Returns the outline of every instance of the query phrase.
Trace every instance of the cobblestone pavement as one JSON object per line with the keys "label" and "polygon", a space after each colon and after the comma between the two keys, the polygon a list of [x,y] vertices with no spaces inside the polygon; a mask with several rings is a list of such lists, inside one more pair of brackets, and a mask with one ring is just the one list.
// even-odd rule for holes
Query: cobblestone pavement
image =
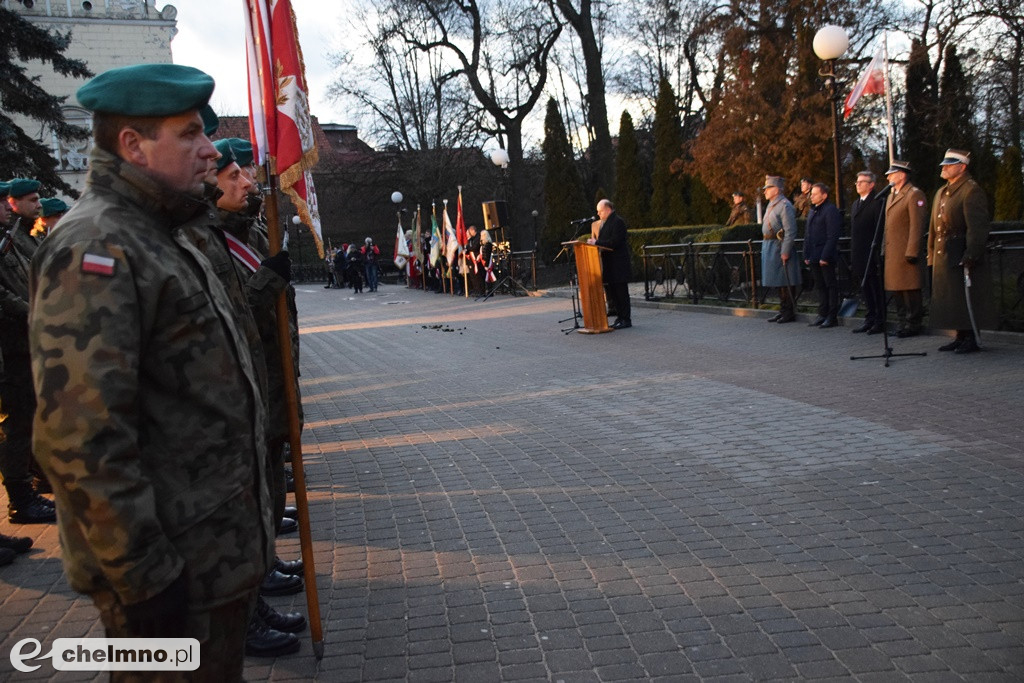
{"label": "cobblestone pavement", "polygon": [[[879,353],[881,338],[730,316],[635,307],[632,329],[600,335],[561,334],[572,311],[566,298],[500,297],[481,302],[382,285],[376,295],[299,285],[306,463],[326,655],[316,664],[307,638],[298,656],[248,661],[247,680],[535,681],[694,680],[1021,681],[1024,677],[1024,346],[997,341],[984,353],[960,356],[935,351],[945,338],[927,336],[893,341],[897,351],[927,351],[926,357],[850,361],[850,355]],[[75,680],[46,668],[14,678],[7,653],[19,638],[100,635],[94,609],[65,585],[53,527],[13,527],[3,521],[0,531],[32,534],[39,549],[0,570],[0,678]],[[301,596],[270,599],[276,607],[304,609]],[[296,557],[297,540],[279,541],[281,556]]]}

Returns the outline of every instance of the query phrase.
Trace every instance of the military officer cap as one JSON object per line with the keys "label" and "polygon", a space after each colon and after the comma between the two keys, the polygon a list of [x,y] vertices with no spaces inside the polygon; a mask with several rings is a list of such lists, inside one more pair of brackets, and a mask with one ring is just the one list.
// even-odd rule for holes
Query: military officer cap
{"label": "military officer cap", "polygon": [[109,70],[95,77],[79,88],[76,97],[82,106],[91,111],[127,116],[162,117],[171,116],[192,110],[200,110],[207,104],[214,89],[214,81],[212,77],[200,70],[189,66],[170,64],[139,64]]}
{"label": "military officer cap", "polygon": [[0,198],[8,197],[10,188],[10,183],[6,182],[0,182]]}
{"label": "military officer cap", "polygon": [[227,139],[235,159],[240,166],[247,166],[253,163],[253,148],[250,141],[236,137]]}
{"label": "military officer cap", "polygon": [[912,171],[911,165],[907,161],[893,160],[890,165],[890,167],[885,173],[886,176],[898,172],[903,172],[910,175]]}
{"label": "military officer cap", "polygon": [[8,184],[8,195],[14,198],[18,198],[38,191],[41,186],[40,182],[34,179],[18,178],[12,178]]}
{"label": "military officer cap", "polygon": [[237,161],[235,156],[229,139],[221,139],[214,142],[214,146],[221,155],[216,161],[216,168],[218,173],[232,163]]}
{"label": "military officer cap", "polygon": [[969,152],[962,150],[950,148],[946,151],[945,156],[940,163],[940,166],[959,164],[969,165],[970,161],[970,156]]}
{"label": "military officer cap", "polygon": [[774,187],[780,190],[780,191],[784,190],[784,179],[779,176],[766,175],[765,180],[765,184],[762,188],[762,190],[766,189],[770,187]]}
{"label": "military officer cap", "polygon": [[70,207],[62,200],[58,198],[43,198],[40,200],[41,208],[41,216],[48,217],[62,214],[68,211]]}

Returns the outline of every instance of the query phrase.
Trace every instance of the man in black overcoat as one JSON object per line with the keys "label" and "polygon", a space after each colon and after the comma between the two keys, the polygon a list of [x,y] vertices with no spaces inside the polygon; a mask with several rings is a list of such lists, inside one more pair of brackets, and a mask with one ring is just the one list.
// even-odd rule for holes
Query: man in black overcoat
{"label": "man in black overcoat", "polygon": [[616,212],[612,202],[603,198],[597,205],[597,213],[602,222],[600,230],[596,239],[590,238],[587,243],[610,249],[601,252],[603,281],[608,287],[609,295],[613,302],[617,317],[610,327],[614,329],[622,329],[631,327],[631,315],[628,285],[631,278],[631,266],[626,223]]}
{"label": "man in black overcoat", "polygon": [[866,309],[864,323],[851,331],[854,333],[878,334],[882,332],[884,295],[877,267],[877,262],[871,254],[871,247],[885,201],[875,196],[876,175],[869,171],[863,171],[857,174],[856,187],[858,198],[851,206],[851,273],[855,283],[859,284],[863,281],[862,295]]}

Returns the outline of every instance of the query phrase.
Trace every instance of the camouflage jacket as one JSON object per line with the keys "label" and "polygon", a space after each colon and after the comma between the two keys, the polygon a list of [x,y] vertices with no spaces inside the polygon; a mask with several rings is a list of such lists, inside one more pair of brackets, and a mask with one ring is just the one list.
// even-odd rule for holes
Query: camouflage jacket
{"label": "camouflage jacket", "polygon": [[23,355],[28,353],[28,332],[27,328],[28,298],[29,259],[19,246],[23,243],[23,238],[32,239],[23,234],[16,217],[13,221],[11,248],[0,259],[0,321],[0,348],[4,354],[18,354]]}
{"label": "camouflage jacket", "polygon": [[[284,438],[288,437],[288,420],[277,318],[277,297],[284,291],[288,310],[292,358],[295,369],[294,389],[298,400],[298,415],[301,426],[303,415],[298,381],[299,371],[299,341],[294,288],[270,269],[261,266],[255,273],[250,271],[240,272],[243,277],[247,277],[246,284],[250,304],[259,332],[267,362],[267,372],[269,396],[268,406],[271,437]],[[262,258],[269,256],[269,242],[265,228],[259,220],[237,214],[225,217],[225,230],[240,240],[245,242]],[[245,269],[242,265],[236,261],[236,268]]]}
{"label": "camouflage jacket", "polygon": [[193,198],[170,194],[132,166],[99,149],[91,153],[86,192],[36,252],[31,273],[30,341],[38,403],[33,451],[54,486],[64,563],[72,588],[85,593],[113,589],[126,605],[154,597],[184,571],[190,609],[203,610],[248,595],[261,581],[273,552],[271,507],[266,477],[265,412],[247,341],[238,329],[228,296],[203,254],[177,228],[207,206]]}

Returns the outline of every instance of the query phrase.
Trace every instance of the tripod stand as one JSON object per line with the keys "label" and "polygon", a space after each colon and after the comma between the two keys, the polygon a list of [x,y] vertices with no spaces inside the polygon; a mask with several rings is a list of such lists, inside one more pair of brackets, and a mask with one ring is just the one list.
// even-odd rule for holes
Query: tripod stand
{"label": "tripod stand", "polygon": [[[507,266],[504,268],[505,274],[501,279],[497,281],[485,295],[475,299],[485,301],[491,297],[500,288],[505,287],[507,292],[515,296],[529,296],[529,293],[524,286],[515,279],[515,262],[509,241],[501,241],[495,245],[495,249],[499,251],[498,264],[504,263]],[[499,237],[503,237],[503,233],[503,228],[498,228],[502,233]]]}
{"label": "tripod stand", "polygon": [[[888,302],[883,294],[882,299],[881,314],[882,318],[881,323],[883,342],[883,353],[874,355],[851,356],[849,360],[880,358],[884,359],[884,367],[890,367],[889,358],[900,357],[926,356],[927,352],[894,353],[888,342],[889,337],[887,323]],[[875,266],[875,274],[880,283],[879,291],[884,292],[884,263],[880,258],[880,237],[882,233],[883,219],[885,213],[884,206],[877,219],[870,250],[869,257]],[[870,269],[866,268],[861,283],[861,292],[870,274]],[[882,192],[887,193],[889,188]]]}

